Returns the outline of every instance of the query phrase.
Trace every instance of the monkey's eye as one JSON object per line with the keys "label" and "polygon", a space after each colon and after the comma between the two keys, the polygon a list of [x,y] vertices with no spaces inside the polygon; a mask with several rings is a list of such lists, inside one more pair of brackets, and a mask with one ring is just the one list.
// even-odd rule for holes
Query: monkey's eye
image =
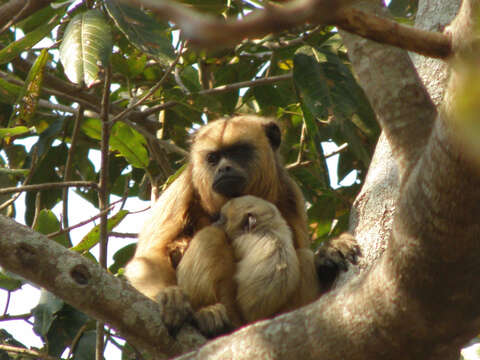
{"label": "monkey's eye", "polygon": [[257,221],[255,215],[251,213],[247,213],[243,221],[243,225],[242,227],[245,232],[249,232],[253,230],[255,227]]}
{"label": "monkey's eye", "polygon": [[211,165],[217,165],[220,159],[220,155],[219,154],[215,152],[210,152],[212,153],[208,153],[206,158],[207,162]]}

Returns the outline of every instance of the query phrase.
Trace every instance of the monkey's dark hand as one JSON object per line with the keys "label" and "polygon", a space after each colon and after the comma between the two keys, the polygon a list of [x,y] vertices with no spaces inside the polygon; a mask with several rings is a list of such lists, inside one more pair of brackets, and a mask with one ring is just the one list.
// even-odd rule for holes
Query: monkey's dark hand
{"label": "monkey's dark hand", "polygon": [[200,331],[203,335],[210,338],[227,333],[233,330],[233,326],[228,316],[227,311],[224,305],[220,303],[215,304],[207,306],[201,309],[194,314],[194,321],[196,325]]}
{"label": "monkey's dark hand", "polygon": [[350,233],[343,233],[338,237],[331,240],[321,246],[315,253],[315,265],[317,270],[317,274],[321,285],[324,290],[328,290],[338,275],[340,271],[347,271],[349,263],[356,264],[357,262],[357,258],[360,254],[360,249],[355,238]]}
{"label": "monkey's dark hand", "polygon": [[192,319],[193,313],[190,303],[187,296],[181,288],[177,286],[169,286],[160,291],[156,296],[156,300],[162,307],[162,319],[170,334],[174,335],[185,322]]}

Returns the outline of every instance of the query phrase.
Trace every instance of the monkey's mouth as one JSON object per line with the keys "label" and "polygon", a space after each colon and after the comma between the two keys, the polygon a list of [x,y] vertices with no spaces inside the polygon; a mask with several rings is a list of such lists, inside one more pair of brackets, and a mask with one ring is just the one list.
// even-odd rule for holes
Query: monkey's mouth
{"label": "monkey's mouth", "polygon": [[230,198],[237,197],[242,195],[245,187],[245,178],[241,176],[224,176],[214,181],[213,186],[213,190],[218,193],[226,197]]}

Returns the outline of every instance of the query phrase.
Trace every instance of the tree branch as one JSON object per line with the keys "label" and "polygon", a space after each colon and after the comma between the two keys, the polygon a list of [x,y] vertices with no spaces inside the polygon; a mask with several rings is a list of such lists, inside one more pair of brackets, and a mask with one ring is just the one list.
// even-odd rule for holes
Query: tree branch
{"label": "tree branch", "polygon": [[37,0],[33,1],[29,0],[11,0],[0,7],[0,32],[12,25],[12,24],[29,16],[35,12],[47,6],[55,0]]}
{"label": "tree branch", "polygon": [[19,347],[7,345],[0,344],[0,350],[2,350],[8,352],[22,355],[30,357],[37,359],[48,360],[59,360],[56,358],[48,355],[48,354],[38,351]]}
{"label": "tree branch", "polygon": [[89,181],[67,181],[69,182],[47,183],[39,184],[27,185],[16,187],[9,187],[0,189],[0,194],[5,194],[22,192],[27,191],[41,191],[55,188],[74,187],[87,187],[96,188],[98,187],[97,183]]}
{"label": "tree branch", "polygon": [[[227,46],[236,44],[246,38],[259,38],[273,32],[277,32],[310,22],[326,24],[330,22],[338,9],[355,1],[353,0],[293,0],[282,6],[270,2],[263,11],[256,11],[246,16],[242,20],[222,21],[210,16],[193,11],[186,7],[172,1],[160,0],[134,0],[150,9],[163,19],[173,21],[182,29],[182,35],[192,43],[198,46],[212,47]],[[119,0],[123,2],[132,3],[127,0]]]}
{"label": "tree branch", "polygon": [[[100,117],[102,122],[101,135],[101,162],[98,198],[100,212],[104,212],[100,218],[100,223],[99,242],[100,246],[99,257],[99,265],[105,269],[107,266],[108,235],[108,212],[105,211],[109,208],[109,169],[109,146],[111,127],[109,120],[110,102],[111,68],[109,65],[105,70],[104,82],[101,105],[102,105]],[[96,360],[102,360],[104,357],[104,323],[101,321],[97,321],[96,328]]]}
{"label": "tree branch", "polygon": [[116,329],[134,345],[146,350],[156,356],[166,355],[173,356],[194,349],[206,340],[190,327],[184,327],[174,340],[161,321],[160,311],[164,311],[162,306],[141,294],[125,281],[113,276],[96,264],[84,257],[71,251],[26,227],[21,225],[6,217],[0,215],[0,265],[5,269],[15,273],[50,291],[81,311],[96,319],[106,322]]}
{"label": "tree branch", "polygon": [[450,38],[443,33],[427,31],[404,25],[398,23],[389,19],[381,17],[350,7],[343,9],[337,14],[337,18],[333,22],[333,24],[346,31],[380,43],[395,46],[405,50],[412,51],[425,56],[444,59],[449,57],[452,53],[452,48]]}
{"label": "tree branch", "polygon": [[194,95],[209,95],[222,93],[242,88],[247,87],[252,87],[264,85],[292,79],[292,73],[268,77],[255,79],[254,80],[246,81],[219,86],[211,89],[207,89],[192,94]]}
{"label": "tree branch", "polygon": [[[347,7],[355,1],[347,0],[340,1],[322,0],[303,0],[291,1],[284,5],[269,5],[246,16],[242,20],[221,21],[193,11],[172,1],[144,0],[135,0],[153,11],[159,16],[176,23],[182,30],[182,35],[191,42],[200,47],[226,47],[234,45],[247,38],[261,38],[268,34],[292,28],[306,23],[328,25],[334,25],[344,30],[378,42],[395,46],[424,55],[439,58],[448,58],[452,52],[449,36],[440,33],[425,31],[400,24],[392,20],[378,17],[370,13]],[[119,0],[123,2],[132,2],[127,0]]]}
{"label": "tree branch", "polygon": [[[348,49],[348,55],[352,63],[354,70],[374,109],[378,120],[392,148],[393,155],[397,161],[399,171],[401,176],[415,165],[422,153],[431,131],[436,115],[436,109],[420,79],[407,52],[401,49],[390,47],[341,31],[341,35]],[[373,6],[368,2],[362,2],[363,6],[370,11],[374,11],[385,16],[387,11],[381,7]]]}

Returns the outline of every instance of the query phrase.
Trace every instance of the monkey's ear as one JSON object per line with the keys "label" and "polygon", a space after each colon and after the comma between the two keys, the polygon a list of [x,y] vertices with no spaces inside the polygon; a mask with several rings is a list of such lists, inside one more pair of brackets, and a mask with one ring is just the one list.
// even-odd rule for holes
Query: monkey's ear
{"label": "monkey's ear", "polygon": [[246,232],[250,232],[255,228],[257,221],[257,219],[255,215],[251,213],[248,213],[245,218],[244,221],[243,226],[243,230]]}
{"label": "monkey's ear", "polygon": [[264,125],[267,138],[268,138],[271,145],[274,150],[277,150],[281,143],[281,133],[280,129],[276,123],[272,122],[269,123],[265,125]]}

